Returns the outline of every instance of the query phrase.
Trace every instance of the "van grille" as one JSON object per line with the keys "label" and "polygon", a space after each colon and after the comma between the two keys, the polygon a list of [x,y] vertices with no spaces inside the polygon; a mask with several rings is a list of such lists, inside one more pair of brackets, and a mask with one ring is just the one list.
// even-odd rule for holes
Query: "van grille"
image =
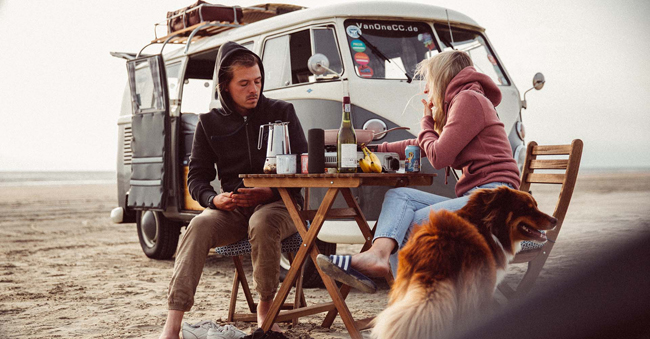
{"label": "van grille", "polygon": [[131,125],[125,125],[124,133],[123,160],[124,165],[131,165],[132,155],[133,154],[131,146],[132,136],[132,130]]}

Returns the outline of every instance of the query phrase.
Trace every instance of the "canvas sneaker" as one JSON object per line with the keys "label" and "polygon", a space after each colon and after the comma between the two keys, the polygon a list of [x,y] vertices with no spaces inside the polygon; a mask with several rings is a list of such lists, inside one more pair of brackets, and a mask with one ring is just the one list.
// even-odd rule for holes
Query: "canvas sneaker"
{"label": "canvas sneaker", "polygon": [[201,321],[192,325],[186,322],[182,325],[182,335],[183,339],[208,339],[208,333],[210,329],[217,329],[221,327],[221,326],[217,324],[212,321]]}
{"label": "canvas sneaker", "polygon": [[246,336],[246,333],[238,329],[232,325],[225,325],[218,328],[210,328],[207,333],[207,339],[240,339]]}

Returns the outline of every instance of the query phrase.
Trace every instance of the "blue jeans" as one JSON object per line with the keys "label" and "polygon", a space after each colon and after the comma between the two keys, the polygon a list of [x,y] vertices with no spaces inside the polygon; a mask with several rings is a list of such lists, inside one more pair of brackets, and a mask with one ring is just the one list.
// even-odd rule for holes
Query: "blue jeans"
{"label": "blue jeans", "polygon": [[493,182],[472,188],[461,197],[455,198],[449,198],[410,188],[397,188],[387,191],[378,220],[373,241],[379,238],[390,238],[395,240],[399,247],[394,250],[390,257],[390,264],[394,276],[396,277],[398,256],[396,252],[404,246],[414,225],[420,224],[427,220],[431,211],[437,211],[443,209],[454,211],[461,209],[468,201],[471,194],[474,190],[483,188],[492,189],[501,186],[513,187],[509,184],[501,182]]}

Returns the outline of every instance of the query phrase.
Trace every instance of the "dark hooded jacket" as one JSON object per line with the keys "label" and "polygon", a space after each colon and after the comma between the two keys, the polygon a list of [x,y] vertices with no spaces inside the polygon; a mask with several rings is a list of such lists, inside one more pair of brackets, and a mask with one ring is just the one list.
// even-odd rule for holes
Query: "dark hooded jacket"
{"label": "dark hooded jacket", "polygon": [[[221,107],[200,115],[194,137],[189,165],[188,184],[191,196],[204,207],[210,207],[210,197],[217,194],[210,183],[218,173],[222,192],[231,192],[241,183],[240,174],[261,174],[265,163],[267,138],[262,137],[262,146],[258,149],[258,136],[261,125],[277,121],[288,122],[291,149],[293,153],[299,154],[307,152],[307,144],[302,127],[296,115],[293,105],[284,101],[269,99],[260,94],[257,105],[245,118],[235,110],[235,105],[229,93],[220,88],[218,93]],[[264,67],[259,57],[244,47],[233,42],[228,42],[220,48],[217,57],[217,78],[219,83],[234,53],[252,53],[257,60],[262,76],[261,93],[264,85]],[[291,193],[299,203],[303,200],[299,189],[292,189]],[[278,192],[274,189],[274,201],[280,199]]]}

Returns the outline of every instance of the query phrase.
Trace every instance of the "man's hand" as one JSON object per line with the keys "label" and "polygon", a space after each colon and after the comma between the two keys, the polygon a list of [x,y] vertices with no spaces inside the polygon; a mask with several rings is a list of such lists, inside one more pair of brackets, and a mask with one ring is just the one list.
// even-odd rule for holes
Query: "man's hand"
{"label": "man's hand", "polygon": [[424,99],[421,100],[421,101],[424,105],[424,116],[431,116],[433,115],[432,111],[433,105],[434,107],[433,103],[428,101]]}
{"label": "man's hand", "polygon": [[213,202],[214,206],[218,209],[227,211],[231,211],[235,209],[237,206],[234,201],[232,197],[233,194],[230,192],[225,192],[227,193],[222,193],[214,197]]}
{"label": "man's hand", "polygon": [[238,193],[232,194],[232,198],[234,203],[237,207],[253,207],[266,202],[270,200],[273,196],[273,192],[271,188],[265,187],[259,187],[255,188],[239,188]]}

